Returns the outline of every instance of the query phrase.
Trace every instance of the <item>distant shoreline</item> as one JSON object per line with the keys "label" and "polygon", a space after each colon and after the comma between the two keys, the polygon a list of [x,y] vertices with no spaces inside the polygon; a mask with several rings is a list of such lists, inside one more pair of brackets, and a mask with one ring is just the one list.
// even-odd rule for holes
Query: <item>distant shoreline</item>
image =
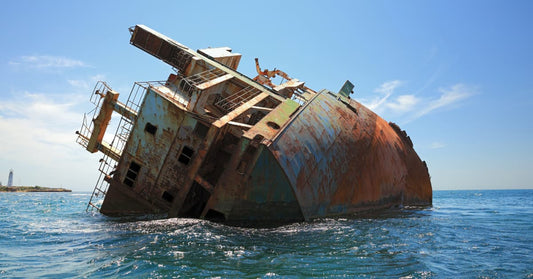
{"label": "distant shoreline", "polygon": [[53,188],[37,186],[0,186],[0,192],[72,192],[72,190],[63,188]]}

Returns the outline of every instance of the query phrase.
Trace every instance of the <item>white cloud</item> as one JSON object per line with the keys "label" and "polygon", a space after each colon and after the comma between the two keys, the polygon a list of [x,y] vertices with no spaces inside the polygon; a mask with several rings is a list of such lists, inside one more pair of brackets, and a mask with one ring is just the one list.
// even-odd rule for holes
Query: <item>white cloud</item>
{"label": "white cloud", "polygon": [[70,79],[66,81],[72,86],[72,87],[86,91],[91,90],[92,90],[93,86],[99,81],[105,80],[105,75],[99,74],[92,76],[87,80],[88,79]]}
{"label": "white cloud", "polygon": [[445,144],[441,142],[433,142],[430,146],[431,149],[438,149],[446,147],[446,144]]}
{"label": "white cloud", "polygon": [[87,89],[89,88],[89,84],[84,80],[69,80],[67,81],[71,86],[83,89]]}
{"label": "white cloud", "polygon": [[96,170],[95,163],[83,148],[75,143],[76,136],[74,132],[79,129],[83,116],[83,109],[78,108],[86,102],[87,97],[74,94],[53,94],[31,93],[18,93],[10,99],[3,98],[0,102],[0,130],[3,134],[0,138],[0,152],[2,159],[0,163],[0,174],[3,169],[15,168],[16,176],[15,182],[27,185],[38,185],[56,187],[62,186],[88,190],[95,180]]}
{"label": "white cloud", "polygon": [[418,118],[440,108],[447,107],[455,104],[464,99],[468,98],[476,93],[476,89],[467,86],[463,84],[457,84],[447,88],[440,88],[439,90],[442,94],[438,99],[427,102],[414,116],[414,118]]}
{"label": "white cloud", "polygon": [[371,101],[370,103],[364,105],[373,110],[378,110],[387,100],[394,92],[394,90],[398,87],[403,84],[403,82],[399,80],[392,80],[394,81],[389,81],[384,83],[374,90],[374,92],[378,93],[382,96],[378,96]]}
{"label": "white cloud", "polygon": [[68,68],[83,67],[87,67],[88,65],[81,61],[64,57],[56,56],[43,55],[37,56],[24,56],[20,57],[17,61],[12,61],[8,64],[19,67],[23,67],[43,69],[53,69]]}
{"label": "white cloud", "polygon": [[105,75],[101,74],[97,74],[97,75],[90,77],[90,79],[92,83],[96,83],[96,82],[105,80]]}
{"label": "white cloud", "polygon": [[[13,134],[17,134],[16,140],[23,138],[37,142],[50,142],[54,145],[68,145],[72,140],[74,127],[79,125],[81,114],[74,111],[73,108],[77,103],[76,102],[81,98],[77,95],[66,95],[61,97],[50,95],[24,93],[18,95],[17,99],[13,100],[5,100],[0,103],[1,130]],[[11,141],[6,144],[19,144],[19,141]]]}
{"label": "white cloud", "polygon": [[385,106],[391,110],[396,113],[404,113],[413,110],[413,109],[420,101],[416,96],[412,95],[401,95],[396,98],[395,101],[391,102],[385,104]]}
{"label": "white cloud", "polygon": [[388,118],[391,116],[401,118],[394,121],[409,122],[440,109],[454,106],[476,93],[476,88],[460,83],[454,85],[447,88],[439,88],[438,91],[441,94],[436,98],[422,98],[418,97],[414,94],[404,94],[393,98],[396,89],[405,82],[394,80],[383,83],[373,91],[379,94],[372,101],[368,102],[364,99],[360,101],[369,108],[383,117]]}

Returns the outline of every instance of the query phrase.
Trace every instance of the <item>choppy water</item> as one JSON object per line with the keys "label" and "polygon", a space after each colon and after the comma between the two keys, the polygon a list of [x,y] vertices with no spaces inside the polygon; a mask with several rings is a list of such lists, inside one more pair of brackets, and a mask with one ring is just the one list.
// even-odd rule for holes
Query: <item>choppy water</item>
{"label": "choppy water", "polygon": [[431,278],[481,277],[494,278],[533,278],[533,190],[510,190],[506,191],[434,191],[434,207],[425,209],[404,209],[381,212],[379,216],[361,216],[349,219],[326,219],[268,229],[237,228],[194,219],[140,220],[115,219],[84,212],[89,193],[0,193],[0,277],[19,277],[24,278],[43,277],[54,278],[77,277],[125,277],[148,278],[191,277],[319,277],[325,276]]}

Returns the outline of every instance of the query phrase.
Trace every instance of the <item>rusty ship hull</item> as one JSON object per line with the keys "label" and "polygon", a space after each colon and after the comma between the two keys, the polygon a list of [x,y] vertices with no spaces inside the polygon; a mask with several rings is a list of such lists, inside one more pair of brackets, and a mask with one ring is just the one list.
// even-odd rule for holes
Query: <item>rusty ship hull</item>
{"label": "rusty ship hull", "polygon": [[[132,35],[130,43],[169,64],[177,71],[164,82],[135,83],[126,103],[118,101],[118,94],[105,83],[99,82],[91,96],[96,109],[87,115],[78,134],[78,142],[91,152],[102,152],[104,156],[100,161],[100,176],[88,206],[106,215],[163,214],[169,217],[186,217],[249,224],[294,222],[329,216],[349,215],[364,210],[383,208],[399,205],[432,205],[432,188],[426,163],[419,158],[409,137],[395,123],[389,123],[364,106],[349,97],[353,85],[347,82],[337,94],[328,90],[315,91],[280,70],[261,70],[256,58],[258,76],[250,78],[236,71],[241,56],[227,47],[194,51],[143,25],[138,25],[130,29]],[[114,112],[121,116],[111,141],[105,141],[106,130]],[[285,79],[284,83],[276,85],[270,80],[277,75]]]}

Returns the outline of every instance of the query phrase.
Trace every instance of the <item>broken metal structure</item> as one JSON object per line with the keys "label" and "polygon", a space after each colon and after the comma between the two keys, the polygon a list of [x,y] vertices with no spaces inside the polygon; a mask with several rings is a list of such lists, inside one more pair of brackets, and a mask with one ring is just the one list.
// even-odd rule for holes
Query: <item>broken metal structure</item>
{"label": "broken metal structure", "polygon": [[[195,51],[143,25],[130,28],[131,44],[171,65],[177,71],[162,82],[136,82],[125,104],[118,100],[119,94],[104,82],[97,83],[91,98],[96,108],[85,116],[77,141],[90,152],[101,152],[105,155],[100,161],[100,175],[87,209],[95,208],[105,215],[164,214],[169,217],[193,217],[225,222],[257,223],[302,221],[325,216],[347,215],[363,210],[402,205],[431,205],[432,189],[426,164],[417,155],[408,136],[396,124],[388,123],[366,107],[350,98],[353,86],[348,80],[338,94],[327,90],[315,91],[280,70],[261,70],[256,58],[258,76],[252,79],[236,71],[242,56],[226,48],[208,48]],[[104,137],[113,114],[120,115],[116,131],[109,142]],[[279,85],[271,83],[274,76],[281,76],[285,81]]]}

